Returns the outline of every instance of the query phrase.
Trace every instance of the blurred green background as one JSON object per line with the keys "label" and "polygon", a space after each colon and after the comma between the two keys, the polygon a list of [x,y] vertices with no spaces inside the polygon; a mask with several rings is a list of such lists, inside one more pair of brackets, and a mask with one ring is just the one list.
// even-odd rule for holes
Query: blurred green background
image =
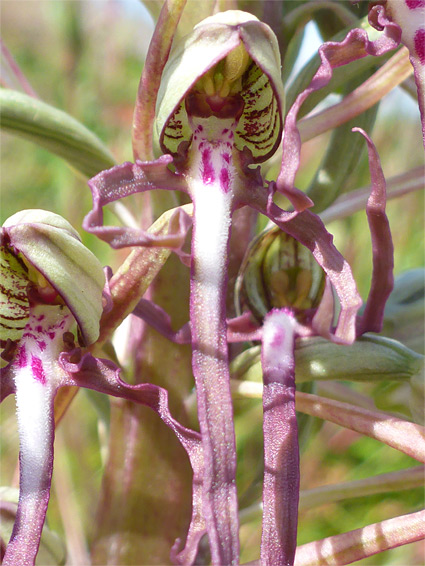
{"label": "blurred green background", "polygon": [[[153,24],[138,1],[16,1],[2,0],[0,4],[2,39],[41,99],[69,113],[98,135],[110,149],[118,162],[131,160],[131,129],[133,108],[143,62]],[[48,516],[50,527],[66,537],[69,547],[68,565],[79,566],[86,563],[106,449],[107,431],[86,394],[79,394],[58,429],[53,487]],[[22,208],[46,208],[63,215],[79,230],[85,243],[107,264],[116,267],[127,252],[111,253],[109,247],[80,230],[82,219],[91,207],[91,197],[84,178],[77,175],[61,159],[26,141],[3,133],[1,137],[1,221]],[[302,489],[357,479],[414,466],[415,461],[375,441],[326,423],[310,440],[304,450],[301,463]],[[419,509],[423,504],[423,490],[415,489],[405,492],[384,494],[323,506],[300,513],[299,544],[318,539]],[[397,89],[381,105],[373,135],[387,178],[424,163],[418,110],[406,94]],[[424,265],[424,199],[421,191],[390,202],[388,210],[394,240],[396,273]],[[338,247],[352,266],[362,296],[366,297],[370,283],[371,261],[370,237],[364,212],[329,225]],[[237,402],[239,441],[241,483],[248,485],[256,476],[261,447],[261,408],[258,402]],[[1,485],[16,484],[16,463],[18,443],[13,399],[9,398],[2,406],[1,437]],[[358,564],[412,566],[424,564],[424,545],[416,543],[359,562]],[[297,185],[306,188],[321,158],[328,138],[326,134],[304,145]],[[242,561],[258,558],[260,526],[257,521],[242,526]],[[351,188],[369,185],[368,162],[364,159],[349,181]],[[2,74],[3,86],[19,88],[6,67]],[[372,384],[355,388],[373,396],[379,389]]]}

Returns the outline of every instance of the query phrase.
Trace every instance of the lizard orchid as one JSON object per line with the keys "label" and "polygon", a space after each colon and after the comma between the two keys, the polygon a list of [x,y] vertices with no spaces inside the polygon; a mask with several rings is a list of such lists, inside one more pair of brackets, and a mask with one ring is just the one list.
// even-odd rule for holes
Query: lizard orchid
{"label": "lizard orchid", "polygon": [[[361,303],[350,268],[333,243],[320,218],[307,210],[314,203],[293,185],[299,162],[300,141],[296,122],[297,112],[308,95],[329,83],[334,68],[370,54],[383,54],[397,45],[395,28],[383,21],[385,32],[377,41],[369,41],[365,30],[351,30],[343,42],[324,44],[320,50],[321,64],[309,87],[300,94],[284,120],[283,88],[280,76],[280,57],[276,38],[269,27],[250,14],[238,11],[227,11],[208,18],[195,26],[193,32],[174,45],[170,55],[160,40],[162,35],[154,36],[141,84],[145,84],[150,72],[154,84],[158,84],[154,128],[143,133],[139,116],[152,115],[153,95],[142,90],[136,111],[133,143],[136,159],[100,173],[90,180],[94,206],[83,222],[85,229],[117,248],[132,246],[166,246],[174,249],[187,261],[180,237],[177,242],[165,233],[158,237],[137,228],[103,226],[103,206],[136,193],[160,189],[187,195],[193,203],[191,257],[190,333],[193,353],[192,364],[196,387],[203,457],[202,511],[209,537],[213,564],[237,564],[239,553],[238,509],[235,478],[236,458],[228,359],[226,302],[229,243],[234,212],[243,207],[249,207],[265,215],[279,228],[309,249],[337,294],[341,308],[336,328],[330,328],[328,315],[327,335],[336,342],[349,344],[356,338],[356,315]],[[391,287],[391,248],[375,266],[388,282],[384,292],[369,304],[369,320],[379,318]],[[258,165],[272,156],[281,142],[284,131],[282,168],[275,182],[264,182]],[[276,194],[285,195],[293,205],[293,211],[284,211],[273,201]],[[140,161],[139,147],[148,148],[145,155],[161,150],[165,155],[150,161]],[[376,241],[381,250],[389,241],[387,232],[377,229]],[[188,228],[187,214],[179,209],[175,218],[183,231]],[[163,70],[160,88],[158,82],[158,68]],[[370,153],[374,152],[373,143],[367,138]]]}

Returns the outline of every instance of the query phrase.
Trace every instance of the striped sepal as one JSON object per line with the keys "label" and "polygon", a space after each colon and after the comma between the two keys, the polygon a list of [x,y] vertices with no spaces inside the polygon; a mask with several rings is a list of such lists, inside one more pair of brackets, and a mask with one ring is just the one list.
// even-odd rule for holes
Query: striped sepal
{"label": "striped sepal", "polygon": [[167,151],[173,155],[177,154],[180,143],[186,141],[190,141],[192,137],[192,130],[189,123],[185,107],[184,99],[171,116],[166,125],[163,132],[163,138],[162,142]]}
{"label": "striped sepal", "polygon": [[0,341],[4,342],[8,340],[17,341],[21,338],[29,316],[29,302],[27,294],[28,279],[27,272],[25,267],[16,256],[11,253],[7,247],[0,247]]}
{"label": "striped sepal", "polygon": [[[251,152],[254,162],[262,162],[273,154],[280,142],[281,130],[281,118],[278,103],[270,81],[266,74],[253,61],[244,76],[240,93],[244,101],[244,110],[235,133],[235,146],[240,151],[247,147]],[[170,154],[177,154],[180,143],[191,141],[192,133],[185,107],[184,99],[171,116],[166,125],[163,132],[163,144]]]}
{"label": "striped sepal", "polygon": [[244,111],[239,121],[235,137],[235,145],[241,152],[245,146],[251,151],[255,162],[263,161],[273,154],[280,141],[281,129],[281,119],[277,100],[269,79],[265,73],[253,62],[245,75],[240,96],[244,99]]}

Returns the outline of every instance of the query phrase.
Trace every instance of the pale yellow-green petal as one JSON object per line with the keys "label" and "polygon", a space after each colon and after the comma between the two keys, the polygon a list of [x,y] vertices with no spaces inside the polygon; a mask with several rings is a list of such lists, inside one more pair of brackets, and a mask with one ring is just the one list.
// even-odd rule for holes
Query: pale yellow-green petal
{"label": "pale yellow-green petal", "polygon": [[27,322],[29,315],[29,302],[27,294],[28,278],[27,270],[23,264],[7,247],[0,247],[0,341],[6,341],[9,339],[15,342],[20,340]]}
{"label": "pale yellow-green petal", "polygon": [[281,137],[284,94],[281,78],[281,65],[277,40],[270,28],[251,14],[235,10],[219,13],[204,20],[195,26],[194,30],[174,47],[164,71],[158,97],[155,128],[156,142],[162,151],[176,154],[181,143],[190,141],[192,133],[186,112],[184,100],[188,93],[203,76],[230,53],[242,44],[254,63],[245,74],[240,93],[246,105],[235,134],[235,146],[241,151],[246,147],[252,151],[254,161],[263,161],[272,155],[276,149]]}
{"label": "pale yellow-green petal", "polygon": [[62,298],[73,314],[79,325],[82,334],[87,344],[92,343],[96,340],[99,334],[99,322],[102,312],[102,294],[104,283],[104,275],[101,264],[91,251],[82,244],[76,231],[66,220],[55,214],[37,210],[31,210],[15,215],[6,221],[4,226],[9,234],[11,244],[37,271],[41,273]]}

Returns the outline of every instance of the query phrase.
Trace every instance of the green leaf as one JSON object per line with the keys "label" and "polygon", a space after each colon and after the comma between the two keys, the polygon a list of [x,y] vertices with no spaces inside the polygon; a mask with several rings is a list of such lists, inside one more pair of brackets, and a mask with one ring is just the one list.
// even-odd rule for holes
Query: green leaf
{"label": "green leaf", "polygon": [[[408,380],[422,371],[424,357],[411,350],[395,340],[371,334],[366,334],[349,346],[335,344],[320,337],[306,338],[301,338],[296,341],[295,359],[296,363],[296,378],[297,386],[305,381],[336,380],[363,381],[376,382],[386,380],[399,382]],[[253,347],[236,357],[231,364],[231,371],[233,379],[260,381],[262,374],[260,351],[258,347]]]}
{"label": "green leaf", "polygon": [[116,162],[108,150],[98,138],[82,124],[66,113],[51,106],[35,98],[14,90],[0,89],[0,127],[4,130],[23,137],[34,142],[66,160],[71,166],[86,177],[90,178],[102,170],[112,167]]}

